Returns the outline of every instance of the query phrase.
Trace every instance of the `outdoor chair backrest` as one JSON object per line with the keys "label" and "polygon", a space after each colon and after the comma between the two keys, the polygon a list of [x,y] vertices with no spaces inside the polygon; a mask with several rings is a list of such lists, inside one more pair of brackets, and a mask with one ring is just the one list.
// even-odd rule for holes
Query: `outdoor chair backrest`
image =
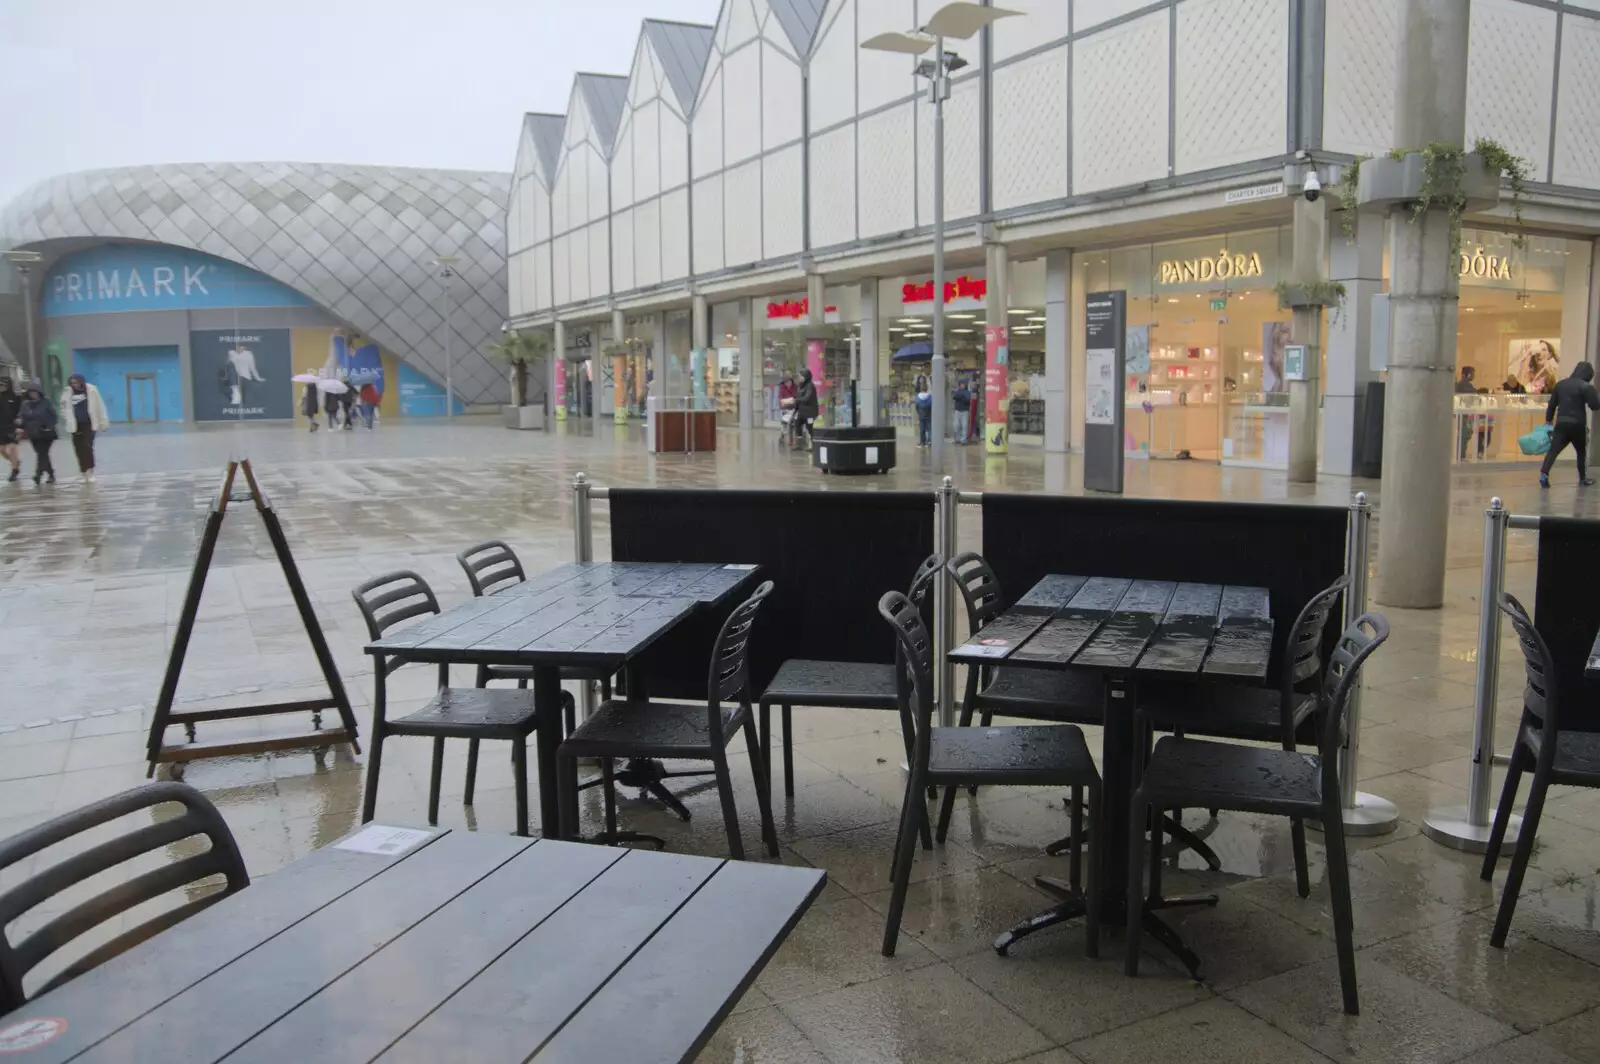
{"label": "outdoor chair backrest", "polygon": [[1313,678],[1320,680],[1323,669],[1322,648],[1326,638],[1326,627],[1341,596],[1348,587],[1349,577],[1341,575],[1337,580],[1306,603],[1292,625],[1285,651],[1282,682],[1283,707],[1286,718],[1293,713],[1293,695],[1300,685]]}
{"label": "outdoor chair backrest", "polygon": [[960,590],[966,606],[969,634],[976,632],[1002,611],[1001,587],[997,576],[984,558],[976,552],[965,552],[950,560],[947,565],[948,571]]}
{"label": "outdoor chair backrest", "polygon": [[[402,570],[389,573],[370,580],[353,589],[352,595],[366,622],[370,639],[379,640],[387,630],[402,622],[418,616],[441,613],[438,601],[427,582],[415,572]],[[390,655],[380,661],[379,676],[387,676],[406,662],[401,655]]]}
{"label": "outdoor chair backrest", "polygon": [[1322,690],[1323,704],[1326,715],[1319,743],[1324,802],[1331,801],[1337,808],[1340,794],[1337,759],[1347,734],[1347,713],[1349,697],[1357,682],[1360,666],[1389,637],[1390,627],[1383,614],[1369,612],[1361,615],[1342,632],[1329,659]]}
{"label": "outdoor chair backrest", "polygon": [[489,595],[526,579],[525,571],[513,549],[503,541],[493,540],[480,543],[458,553],[456,557],[466,574],[475,598]]}
{"label": "outdoor chair backrest", "polygon": [[899,591],[888,591],[879,600],[878,611],[893,629],[896,640],[896,681],[903,719],[911,724],[914,739],[913,762],[926,769],[931,740],[930,731],[934,706],[932,683],[932,642],[918,606]]}
{"label": "outdoor chair backrest", "polygon": [[1510,594],[1503,592],[1500,597],[1500,608],[1510,619],[1521,646],[1525,665],[1526,681],[1523,697],[1525,715],[1538,722],[1541,732],[1540,761],[1553,758],[1557,748],[1559,716],[1553,659],[1547,644],[1520,601]]}
{"label": "outdoor chair backrest", "polygon": [[932,553],[918,567],[909,586],[908,596],[912,602],[920,608],[924,605],[928,591],[933,585],[933,581],[943,570],[943,558],[937,553]]}
{"label": "outdoor chair backrest", "polygon": [[747,709],[750,703],[748,658],[751,634],[758,611],[774,587],[773,581],[766,581],[759,586],[751,596],[732,611],[722,626],[715,641],[708,674],[708,708],[710,724],[710,737],[714,746],[721,738],[723,721],[720,707],[725,703],[735,701]]}
{"label": "outdoor chair backrest", "polygon": [[[95,967],[250,884],[235,838],[214,806],[203,794],[180,782],[146,784],[52,819],[0,843],[0,872],[73,837],[124,816],[169,803],[179,803],[183,809],[175,816],[152,813],[151,822],[72,854],[0,892],[0,1015],[23,1004],[30,996],[22,985],[29,972],[75,939],[149,901],[188,887],[184,902],[151,917],[78,958],[34,991],[39,994]],[[137,874],[56,915],[26,937],[13,937],[11,925],[25,914],[96,875],[148,853],[158,852],[198,835],[209,839],[210,847]],[[199,882],[217,876],[225,877],[221,889],[199,892]]]}

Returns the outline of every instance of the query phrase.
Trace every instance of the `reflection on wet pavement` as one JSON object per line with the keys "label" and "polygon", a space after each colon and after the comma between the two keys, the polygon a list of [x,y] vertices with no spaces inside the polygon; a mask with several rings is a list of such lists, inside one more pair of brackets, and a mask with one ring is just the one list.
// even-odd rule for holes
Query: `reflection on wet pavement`
{"label": "reflection on wet pavement", "polygon": [[[1446,609],[1390,612],[1395,634],[1365,674],[1362,787],[1398,803],[1403,821],[1394,835],[1351,841],[1363,1015],[1340,1014],[1319,836],[1311,835],[1312,897],[1295,895],[1287,824],[1272,818],[1189,810],[1186,820],[1223,858],[1217,874],[1187,851],[1168,854],[1170,889],[1221,891],[1223,905],[1174,918],[1207,963],[1208,984],[1195,985],[1153,953],[1138,981],[1121,977],[1119,935],[1109,934],[1100,962],[1083,959],[1078,925],[1038,936],[1004,960],[987,948],[988,935],[1041,907],[1032,876],[1062,869],[1041,847],[1067,831],[1060,793],[990,788],[960,799],[944,852],[918,856],[898,958],[878,956],[889,852],[903,787],[893,718],[873,712],[795,709],[795,798],[774,794],[784,861],[828,868],[829,888],[702,1056],[702,1061],[1107,1062],[1125,1060],[1600,1061],[1600,795],[1555,789],[1506,952],[1487,947],[1488,921],[1500,887],[1479,882],[1475,862],[1418,836],[1418,822],[1431,806],[1464,801],[1476,648],[1476,602],[1483,505],[1499,494],[1513,511],[1600,516],[1600,495],[1558,487],[1542,495],[1523,472],[1473,470],[1454,481]],[[533,574],[572,559],[570,477],[580,469],[602,485],[873,490],[931,487],[925,454],[905,447],[908,464],[885,478],[823,478],[768,433],[720,432],[716,455],[646,455],[639,428],[519,433],[473,417],[455,424],[413,422],[366,433],[312,435],[282,427],[109,433],[97,485],[0,485],[0,837],[144,780],[144,735],[206,510],[228,453],[250,456],[280,513],[365,732],[373,683],[349,589],[371,575],[403,566],[421,572],[448,606],[470,595],[453,553],[487,537],[510,541]],[[319,675],[260,523],[243,507],[227,519],[178,697],[220,705],[319,695]],[[359,821],[364,758],[299,753],[198,762],[186,777],[218,802],[257,877],[336,839]],[[1130,495],[1343,502],[1357,489],[1382,500],[1374,483],[1327,478],[1314,489],[1289,486],[1281,474],[1186,462],[1130,463]],[[967,489],[1081,492],[1078,460],[1018,445],[1008,460],[954,447],[952,476]],[[474,810],[461,807],[464,748],[447,752],[441,823],[470,830],[513,830],[509,759],[483,757]],[[628,793],[618,814],[627,827],[664,836],[674,850],[721,855],[727,847],[714,788],[682,788],[694,818],[686,824]],[[387,746],[379,818],[392,822],[424,821],[430,744],[399,739]],[[431,693],[431,669],[402,669],[390,683],[392,712],[407,713]],[[746,759],[734,753],[735,791],[750,853],[760,833]],[[1508,587],[1532,593],[1534,537],[1512,533]],[[1503,735],[1509,735],[1519,691],[1514,677],[1501,685]],[[261,734],[258,721],[208,725],[208,738]],[[962,543],[979,542],[979,508],[962,508]],[[605,505],[596,505],[596,557],[608,553]],[[586,831],[601,818],[597,793],[585,792]],[[0,870],[0,888],[28,872]]]}

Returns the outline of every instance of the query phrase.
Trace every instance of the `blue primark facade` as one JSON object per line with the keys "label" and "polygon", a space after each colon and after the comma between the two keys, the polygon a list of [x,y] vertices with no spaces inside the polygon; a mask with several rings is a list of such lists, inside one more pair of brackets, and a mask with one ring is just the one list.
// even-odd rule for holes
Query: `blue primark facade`
{"label": "blue primark facade", "polygon": [[39,308],[43,317],[153,310],[288,307],[311,307],[316,304],[301,294],[254,271],[205,254],[161,246],[108,246],[79,253],[62,260],[46,276],[40,288]]}

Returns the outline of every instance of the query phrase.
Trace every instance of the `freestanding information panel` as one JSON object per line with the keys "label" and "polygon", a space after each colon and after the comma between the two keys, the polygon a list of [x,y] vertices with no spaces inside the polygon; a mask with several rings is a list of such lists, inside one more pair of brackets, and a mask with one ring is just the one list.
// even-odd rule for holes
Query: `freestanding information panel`
{"label": "freestanding information panel", "polygon": [[1089,489],[1121,493],[1124,485],[1124,421],[1126,338],[1125,315],[1125,291],[1093,292],[1086,297],[1085,461],[1084,484]]}

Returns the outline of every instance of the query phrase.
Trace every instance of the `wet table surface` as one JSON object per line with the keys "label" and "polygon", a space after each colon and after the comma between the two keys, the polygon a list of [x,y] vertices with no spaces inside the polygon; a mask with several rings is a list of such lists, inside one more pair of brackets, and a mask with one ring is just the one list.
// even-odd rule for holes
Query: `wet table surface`
{"label": "wet table surface", "polygon": [[1597,632],[1593,645],[1587,659],[1585,673],[1586,677],[1592,680],[1600,680],[1600,632]]}
{"label": "wet table surface", "polygon": [[[1142,914],[1126,913],[1128,817],[1137,765],[1144,752],[1133,731],[1139,679],[1257,684],[1266,679],[1271,653],[1273,626],[1268,589],[1258,587],[1050,574],[949,655],[952,661],[973,667],[1087,669],[1099,672],[1105,682],[1102,763],[1105,809],[1102,815],[1102,917],[1113,924],[1136,918],[1196,974],[1200,961],[1155,914],[1156,909],[1193,903],[1198,899],[1151,899]],[[994,947],[1003,954],[1021,937],[1083,914],[1087,899],[1052,878],[1040,877],[1039,884],[1063,897],[1062,903],[1000,934]]]}
{"label": "wet table surface", "polygon": [[30,1062],[280,1062],[594,1061],[671,1062],[692,1061],[825,885],[821,870],[472,833],[368,825],[0,1019],[0,1048]]}
{"label": "wet table surface", "polygon": [[556,754],[562,735],[559,680],[560,666],[583,666],[618,673],[676,625],[698,611],[727,601],[756,576],[758,566],[745,564],[603,562],[566,564],[498,594],[472,599],[366,645],[368,655],[401,655],[410,662],[535,667],[534,694],[537,711],[537,756],[542,833],[554,837],[559,825]]}

